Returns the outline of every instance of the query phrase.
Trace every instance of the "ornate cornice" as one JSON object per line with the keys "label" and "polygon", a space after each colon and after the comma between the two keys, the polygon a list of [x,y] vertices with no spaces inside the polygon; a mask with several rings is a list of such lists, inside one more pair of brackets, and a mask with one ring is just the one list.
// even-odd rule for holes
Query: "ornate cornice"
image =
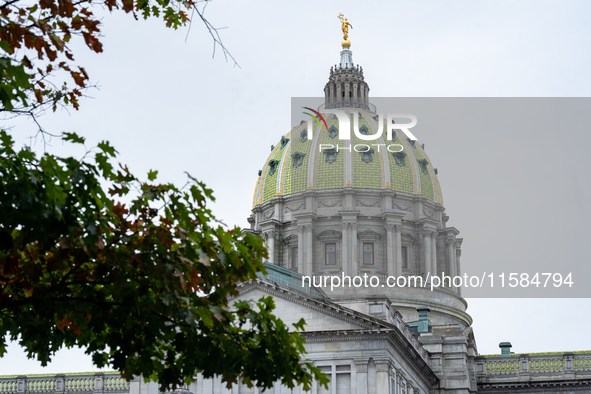
{"label": "ornate cornice", "polygon": [[495,393],[526,393],[551,392],[582,391],[589,392],[591,389],[591,379],[573,379],[566,378],[549,381],[544,381],[534,382],[536,381],[518,382],[490,383],[478,383],[478,392]]}
{"label": "ornate cornice", "polygon": [[390,324],[381,322],[376,319],[325,300],[314,298],[296,290],[288,288],[263,278],[257,278],[257,280],[241,284],[238,290],[240,295],[246,294],[256,289],[261,290],[275,296],[300,305],[358,326],[362,328],[370,328],[383,327],[390,328]]}
{"label": "ornate cornice", "polygon": [[429,366],[428,364],[410,344],[403,335],[394,325],[392,329],[382,330],[378,332],[366,330],[342,330],[328,331],[304,332],[300,334],[306,341],[310,343],[353,341],[366,341],[383,340],[387,341],[404,355],[406,360],[419,372],[428,384],[432,386],[437,383],[439,379]]}

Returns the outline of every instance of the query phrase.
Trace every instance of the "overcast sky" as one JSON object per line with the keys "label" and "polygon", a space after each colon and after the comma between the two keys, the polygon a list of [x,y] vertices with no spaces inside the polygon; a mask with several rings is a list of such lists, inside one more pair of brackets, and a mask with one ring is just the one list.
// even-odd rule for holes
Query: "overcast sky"
{"label": "overcast sky", "polygon": [[[214,189],[217,200],[214,212],[229,225],[246,226],[257,176],[274,144],[291,128],[290,101],[293,96],[321,96],[332,64],[338,63],[342,35],[337,15],[342,11],[353,25],[350,35],[354,62],[362,65],[373,97],[591,97],[591,3],[585,0],[455,1],[264,1],[213,0],[205,13],[215,26],[229,28],[220,31],[225,44],[241,67],[234,67],[219,54],[212,60],[212,40],[198,21],[188,30],[168,31],[160,21],[136,22],[128,15],[105,15],[103,21],[104,53],[97,55],[82,49],[76,57],[101,88],[90,92],[80,111],[61,112],[44,116],[43,123],[51,132],[76,131],[87,137],[89,147],[106,138],[116,146],[122,160],[138,173],[159,169],[161,180],[185,184],[185,170]],[[496,214],[512,207],[506,190],[480,192],[493,181],[501,183],[515,175],[508,169],[491,166],[486,185],[454,167],[445,167],[447,153],[471,169],[470,149],[438,151],[435,137],[424,136],[433,165],[438,168],[450,226],[458,227],[464,240],[462,259],[464,269],[490,251],[480,249],[512,229],[519,228],[522,234],[569,232],[569,226],[588,221],[588,160],[580,156],[572,157],[578,169],[562,190],[555,190],[553,182],[543,175],[528,179],[530,189],[551,194],[553,203],[519,221]],[[515,352],[565,351],[591,349],[586,329],[564,329],[568,323],[587,328],[591,323],[591,299],[581,299],[468,299],[478,347],[481,354],[499,353],[498,342],[511,341]],[[46,370],[27,358],[16,345],[0,361],[0,374],[52,373],[96,370],[80,351],[63,351]],[[544,248],[555,250],[563,246],[549,238],[529,238],[527,243],[513,242],[511,252],[527,260],[530,251]],[[589,264],[585,233],[573,234],[572,257],[581,259],[580,264]],[[554,128],[540,129],[541,135],[565,133],[555,144],[583,145],[565,131]],[[475,200],[497,209],[490,217],[476,214],[469,208]],[[22,140],[32,132],[32,125],[14,124]],[[56,139],[49,150],[60,155],[67,152]],[[515,202],[527,207],[528,203],[515,190]],[[528,165],[542,156],[536,155],[515,165]],[[554,227],[552,217],[568,211]]]}

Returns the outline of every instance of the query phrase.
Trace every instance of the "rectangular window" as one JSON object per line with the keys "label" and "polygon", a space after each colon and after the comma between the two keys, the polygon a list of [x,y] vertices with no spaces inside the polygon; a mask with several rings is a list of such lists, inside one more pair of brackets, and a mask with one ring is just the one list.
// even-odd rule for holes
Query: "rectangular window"
{"label": "rectangular window", "polygon": [[291,264],[290,266],[292,271],[297,272],[298,268],[298,248],[297,246],[291,248]]}
{"label": "rectangular window", "polygon": [[318,391],[317,389],[318,394],[328,394],[332,393],[332,367],[330,366],[320,366],[319,369],[325,374],[326,374],[330,381],[328,384],[328,389],[318,384]]}
{"label": "rectangular window", "polygon": [[366,265],[373,265],[374,263],[374,244],[372,243],[363,243],[363,264]]}
{"label": "rectangular window", "polygon": [[408,247],[406,246],[402,246],[401,249],[402,264],[402,268],[408,268]]}
{"label": "rectangular window", "polygon": [[328,265],[336,265],[336,243],[326,243],[325,246],[325,264]]}

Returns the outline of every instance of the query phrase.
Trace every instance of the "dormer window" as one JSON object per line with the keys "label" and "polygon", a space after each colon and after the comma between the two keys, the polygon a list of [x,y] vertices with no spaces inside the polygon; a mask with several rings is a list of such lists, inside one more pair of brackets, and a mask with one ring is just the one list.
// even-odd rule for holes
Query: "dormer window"
{"label": "dormer window", "polygon": [[302,142],[306,142],[308,139],[308,134],[307,129],[304,129],[300,134],[300,141]]}
{"label": "dormer window", "polygon": [[289,141],[290,140],[284,137],[286,136],[282,136],[281,138],[280,147],[282,149],[286,146]]}
{"label": "dormer window", "polygon": [[394,152],[393,155],[395,159],[396,164],[401,167],[405,166],[405,160],[407,155],[403,152]]}
{"label": "dormer window", "polygon": [[409,139],[411,138],[407,138],[407,141],[412,145],[410,146],[415,147],[416,141],[414,140]]}
{"label": "dormer window", "polygon": [[292,166],[295,168],[299,167],[303,162],[303,157],[304,159],[305,154],[299,152],[295,152],[297,153],[292,154]]}
{"label": "dormer window", "polygon": [[374,151],[372,148],[370,148],[366,151],[364,151],[360,152],[362,161],[369,163],[373,161],[373,157]]}
{"label": "dormer window", "polygon": [[364,124],[360,129],[359,131],[361,135],[368,135],[369,133],[368,129]]}
{"label": "dormer window", "polygon": [[328,134],[330,138],[335,138],[338,134],[338,129],[333,125],[331,125],[328,131]]}
{"label": "dormer window", "polygon": [[270,176],[274,175],[279,164],[279,161],[277,160],[270,160],[268,165],[269,169],[268,175]]}
{"label": "dormer window", "polygon": [[427,175],[428,173],[428,167],[427,169],[428,161],[425,159],[419,159],[421,160],[417,160],[419,164],[420,168],[423,173]]}
{"label": "dormer window", "polygon": [[335,148],[329,148],[322,151],[325,153],[325,160],[327,163],[331,163],[335,161],[336,161],[337,152]]}

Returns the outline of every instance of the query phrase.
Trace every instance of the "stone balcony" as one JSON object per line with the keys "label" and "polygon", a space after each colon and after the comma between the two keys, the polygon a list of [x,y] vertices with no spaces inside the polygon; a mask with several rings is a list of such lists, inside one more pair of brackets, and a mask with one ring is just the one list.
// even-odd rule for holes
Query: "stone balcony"
{"label": "stone balcony", "polygon": [[591,386],[591,351],[584,351],[580,352],[520,354],[483,356],[475,357],[476,374],[478,385],[478,391],[497,392],[527,391],[532,392],[554,390],[559,387],[569,391],[566,386],[576,386],[580,389]]}
{"label": "stone balcony", "polygon": [[119,373],[115,372],[107,372],[103,373],[62,374],[50,375],[8,376],[0,376],[0,394],[41,393],[82,394],[108,394],[129,393],[131,384],[121,377]]}

